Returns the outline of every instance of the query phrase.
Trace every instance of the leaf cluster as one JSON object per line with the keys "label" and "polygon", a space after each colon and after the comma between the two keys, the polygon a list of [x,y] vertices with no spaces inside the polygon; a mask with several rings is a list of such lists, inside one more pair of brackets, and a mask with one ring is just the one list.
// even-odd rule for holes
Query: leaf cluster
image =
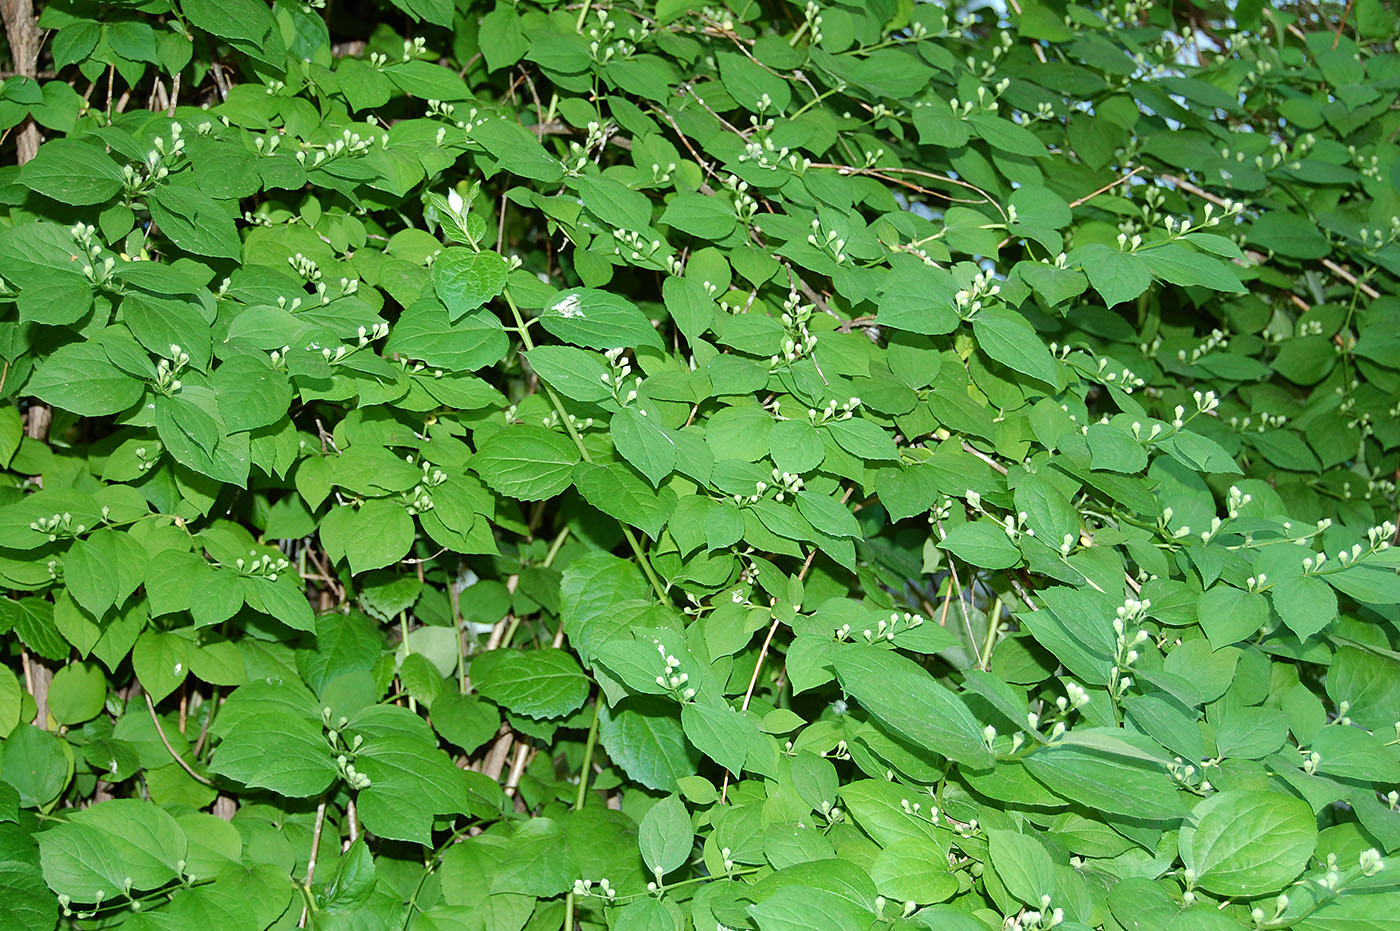
{"label": "leaf cluster", "polygon": [[11,76],[0,87],[0,131],[44,133],[37,155],[0,178],[0,927],[649,931],[1384,929],[1400,901],[1400,599],[1396,479],[1400,470],[1400,64],[1386,4],[915,3],[910,0],[775,2],[64,0],[38,10],[46,78]]}

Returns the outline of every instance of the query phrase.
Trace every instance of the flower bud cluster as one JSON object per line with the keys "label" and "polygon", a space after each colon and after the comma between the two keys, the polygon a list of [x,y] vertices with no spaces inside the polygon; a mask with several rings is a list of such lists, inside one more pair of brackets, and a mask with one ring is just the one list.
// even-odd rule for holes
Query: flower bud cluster
{"label": "flower bud cluster", "polygon": [[[342,131],[341,137],[325,144],[302,143],[295,155],[298,164],[309,169],[319,167],[331,160],[342,155],[361,157],[367,154],[376,142],[375,136],[362,137],[359,133],[347,129]],[[383,146],[388,144],[388,137],[387,134],[377,137]]]}
{"label": "flower bud cluster", "polygon": [[749,184],[731,173],[722,181],[724,188],[732,192],[735,213],[740,222],[747,224],[751,223],[758,210],[758,202],[749,192]]}
{"label": "flower bud cluster", "polygon": [[54,513],[48,517],[42,517],[30,522],[29,528],[39,533],[47,535],[48,540],[52,542],[56,540],[60,534],[76,538],[88,529],[84,523],[74,523],[71,512]]}
{"label": "flower bud cluster", "polygon": [[264,578],[270,581],[277,581],[279,574],[290,567],[290,562],[284,558],[280,557],[275,559],[267,553],[259,556],[256,550],[249,550],[250,559],[239,557],[234,560],[234,566],[239,573],[246,576]]}
{"label": "flower bud cluster", "polygon": [[784,302],[784,309],[780,319],[785,331],[780,354],[769,357],[770,369],[783,364],[791,364],[810,354],[817,344],[817,337],[809,331],[808,324],[815,311],[814,305],[802,302],[798,291],[792,290]]}
{"label": "flower bud cluster", "polygon": [[668,653],[664,645],[657,641],[655,645],[663,660],[664,666],[663,672],[655,678],[656,684],[671,693],[676,700],[683,703],[692,700],[696,693],[696,689],[687,685],[689,678],[689,674],[678,670],[681,664],[679,659],[673,655]]}
{"label": "flower bud cluster", "polygon": [[129,195],[137,195],[149,192],[156,182],[163,180],[169,175],[171,166],[177,167],[185,155],[185,141],[182,137],[182,126],[176,122],[171,122],[168,139],[157,135],[152,141],[153,148],[147,152],[143,161],[134,166],[128,164],[122,167],[123,184]]}
{"label": "flower bud cluster", "polygon": [[860,407],[862,400],[858,397],[852,397],[842,404],[833,399],[829,401],[826,407],[820,410],[808,408],[808,422],[815,425],[821,425],[831,421],[839,421],[848,420],[852,418],[856,409]]}
{"label": "flower bud cluster", "polygon": [[[575,897],[583,898],[590,897],[597,897],[612,901],[616,896],[616,891],[607,878],[601,878],[596,882],[589,880],[579,879],[575,880],[572,890]],[[595,884],[598,889],[594,891]]]}
{"label": "flower bud cluster", "polygon": [[[827,254],[839,265],[843,263],[846,258],[844,250],[846,245],[846,240],[840,237],[837,231],[825,229],[819,218],[814,218],[811,223],[812,231],[807,237],[807,243]],[[867,161],[870,161],[871,153],[867,153]]]}
{"label": "flower bud cluster", "polygon": [[996,297],[1000,292],[1000,287],[995,282],[990,271],[980,271],[973,278],[969,288],[957,291],[954,296],[955,309],[959,316],[965,320],[971,320],[983,307],[984,301]]}
{"label": "flower bud cluster", "polygon": [[1189,789],[1198,789],[1202,792],[1208,792],[1212,790],[1210,782],[1202,778],[1203,772],[1197,765],[1187,762],[1179,756],[1166,764],[1168,775],[1181,787]]}
{"label": "flower bud cluster", "polygon": [[[649,239],[640,233],[619,228],[613,230],[613,237],[616,244],[613,249],[614,255],[624,256],[637,263],[650,263],[669,270],[670,266],[668,262],[670,251],[662,240],[653,238]],[[663,255],[657,256],[663,249],[667,250]]]}

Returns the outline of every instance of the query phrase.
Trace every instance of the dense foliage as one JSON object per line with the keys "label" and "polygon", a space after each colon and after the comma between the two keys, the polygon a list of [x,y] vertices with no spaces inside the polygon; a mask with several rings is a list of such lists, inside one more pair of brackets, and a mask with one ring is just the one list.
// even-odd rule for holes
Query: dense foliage
{"label": "dense foliage", "polygon": [[8,166],[0,170],[0,649],[0,927],[648,931],[940,929],[1385,929],[1400,910],[1400,683],[1400,552],[1393,547],[1400,454],[1400,72],[1394,15],[1378,0],[1324,5],[1011,2],[972,10],[899,0],[578,2],[71,0],[3,2],[15,70],[0,89]]}

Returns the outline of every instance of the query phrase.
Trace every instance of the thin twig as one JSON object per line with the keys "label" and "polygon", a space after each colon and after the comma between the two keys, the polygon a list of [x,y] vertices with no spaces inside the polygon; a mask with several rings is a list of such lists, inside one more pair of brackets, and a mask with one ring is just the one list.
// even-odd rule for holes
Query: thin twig
{"label": "thin twig", "polygon": [[1347,0],[1345,8],[1336,28],[1331,46],[1332,51],[1337,49],[1344,30],[1354,5],[1354,0]]}
{"label": "thin twig", "polygon": [[1163,173],[1158,176],[1179,188],[1211,202],[1218,206],[1225,208],[1229,206],[1226,200],[1197,186],[1185,179],[1175,175]]}
{"label": "thin twig", "polygon": [[1364,281],[1359,279],[1344,267],[1335,262],[1329,258],[1322,258],[1321,263],[1332,272],[1358,289],[1364,294],[1373,299],[1381,297],[1381,293]]}
{"label": "thin twig", "polygon": [[[775,616],[765,637],[741,705],[741,710],[747,712],[773,638],[780,623],[780,618]],[[818,550],[814,547],[807,557],[798,575],[799,582],[805,577]],[[726,770],[721,791],[721,803],[725,802],[730,773]],[[841,504],[845,505],[853,494],[854,485],[846,489],[841,499]]]}
{"label": "thin twig", "polygon": [[210,699],[208,712],[204,715],[199,734],[191,752],[195,759],[199,758],[200,753],[208,734],[211,723],[218,706],[219,696],[219,688],[215,686]]}
{"label": "thin twig", "polygon": [[986,454],[964,441],[961,446],[963,450],[981,460],[1002,475],[1006,475],[1008,472],[1007,468]]}
{"label": "thin twig", "polygon": [[[1046,63],[1046,58],[1042,49],[1033,41],[1032,46],[1037,56],[1038,60],[1042,63]],[[1018,16],[1022,16],[1023,12],[1017,0],[1009,0],[1009,4],[1013,11]]]}
{"label": "thin twig", "polygon": [[[779,617],[774,617],[766,635],[742,702],[742,710],[747,711],[761,670],[772,640],[780,623]],[[730,774],[726,769],[721,790],[720,803],[725,804]]]}
{"label": "thin twig", "polygon": [[[1006,213],[998,202],[986,191],[966,181],[941,174],[913,168],[893,167],[866,168],[830,163],[814,163],[808,167],[834,169],[840,174],[846,175],[855,174],[869,176],[905,187],[932,196],[936,196],[955,203],[990,203],[1006,220]],[[897,173],[908,174],[962,187],[981,195],[981,201],[956,198],[943,192],[930,189],[890,176]]]}
{"label": "thin twig", "polygon": [[[982,655],[972,631],[966,603],[964,599],[960,581],[950,552],[948,559],[948,565],[951,585],[955,595],[969,640],[974,652],[978,667],[983,669],[983,662]],[[940,538],[945,540],[946,536],[940,520],[936,524]]]}
{"label": "thin twig", "polygon": [[[317,861],[319,845],[325,821],[326,802],[323,798],[318,805],[313,830],[312,844],[308,862],[304,887],[309,895],[312,885]],[[305,928],[308,915],[308,907],[304,905],[297,926],[299,928]]]}
{"label": "thin twig", "polygon": [[160,740],[172,758],[177,763],[194,779],[207,786],[213,786],[212,781],[197,772],[177,753],[168,739],[159,720],[149,693],[144,693],[150,716]]}
{"label": "thin twig", "polygon": [[1140,172],[1146,170],[1146,166],[1140,165],[1108,184],[1090,193],[1070,202],[1068,206],[1072,209],[1083,204],[1097,196],[1125,183]]}

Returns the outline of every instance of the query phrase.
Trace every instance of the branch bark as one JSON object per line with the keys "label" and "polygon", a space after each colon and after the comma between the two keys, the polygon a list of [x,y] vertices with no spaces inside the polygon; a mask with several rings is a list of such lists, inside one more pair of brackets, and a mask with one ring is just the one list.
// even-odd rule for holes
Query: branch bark
{"label": "branch bark", "polygon": [[[34,78],[37,74],[37,63],[41,42],[41,35],[33,11],[32,0],[0,0],[0,13],[13,61],[13,75]],[[22,165],[33,158],[37,153],[40,142],[39,129],[32,119],[27,116],[16,138],[17,163]]]}

